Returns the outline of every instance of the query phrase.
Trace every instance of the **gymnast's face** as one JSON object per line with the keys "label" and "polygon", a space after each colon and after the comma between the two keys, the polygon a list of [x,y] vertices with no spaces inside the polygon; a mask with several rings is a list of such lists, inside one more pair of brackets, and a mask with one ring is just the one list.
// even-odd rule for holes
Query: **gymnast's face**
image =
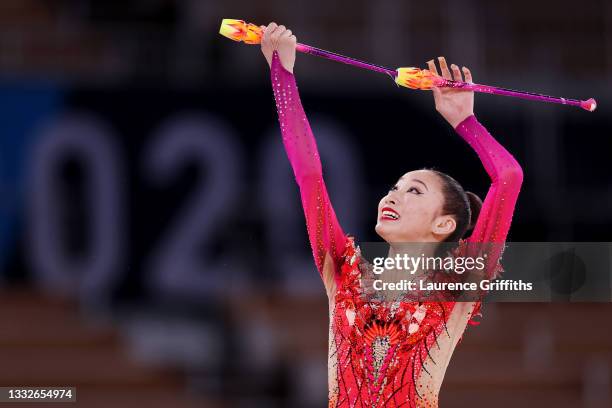
{"label": "gymnast's face", "polygon": [[451,216],[441,215],[444,202],[444,198],[442,190],[442,182],[436,173],[428,170],[418,170],[405,173],[379,202],[377,223],[375,228],[378,235],[389,243],[414,242],[436,242],[442,241],[453,232],[456,226],[455,220]]}

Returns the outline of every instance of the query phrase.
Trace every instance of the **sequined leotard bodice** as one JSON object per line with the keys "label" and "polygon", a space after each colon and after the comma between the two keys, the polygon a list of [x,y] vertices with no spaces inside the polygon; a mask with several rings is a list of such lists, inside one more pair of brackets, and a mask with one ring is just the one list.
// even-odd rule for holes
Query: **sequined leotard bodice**
{"label": "sequined leotard bodice", "polygon": [[[352,238],[345,234],[339,224],[329,198],[322,175],[322,168],[315,140],[301,104],[294,75],[283,67],[275,50],[272,57],[271,72],[272,84],[284,145],[299,187],[310,241],[316,265],[326,288],[329,301],[329,407],[437,407],[439,390],[453,350],[461,338],[467,325],[480,310],[480,302],[404,302],[381,303],[368,302],[359,292],[359,280],[364,272],[359,250]],[[477,153],[491,180],[491,185],[471,236],[462,242],[482,242],[503,243],[506,239],[523,176],[521,168],[514,158],[493,138],[474,116],[470,116],[457,126],[456,131]],[[487,258],[486,277],[492,279],[500,272],[499,258],[504,245],[493,247]]]}

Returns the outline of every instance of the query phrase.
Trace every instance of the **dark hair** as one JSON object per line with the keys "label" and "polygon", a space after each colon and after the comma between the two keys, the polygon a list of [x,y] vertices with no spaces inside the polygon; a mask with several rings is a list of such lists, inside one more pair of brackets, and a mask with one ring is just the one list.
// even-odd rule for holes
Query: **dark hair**
{"label": "dark hair", "polygon": [[453,216],[456,222],[456,230],[446,238],[443,242],[456,242],[463,238],[465,234],[473,228],[475,224],[482,206],[482,200],[475,194],[471,192],[466,192],[460,184],[453,178],[447,174],[434,169],[425,169],[433,172],[438,176],[442,183],[442,191],[444,198],[444,202],[442,208],[442,215],[449,215]]}

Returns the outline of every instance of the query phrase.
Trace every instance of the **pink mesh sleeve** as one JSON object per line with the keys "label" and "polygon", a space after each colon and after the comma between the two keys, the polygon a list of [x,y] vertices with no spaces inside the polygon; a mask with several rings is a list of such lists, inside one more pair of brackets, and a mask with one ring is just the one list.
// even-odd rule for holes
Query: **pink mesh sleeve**
{"label": "pink mesh sleeve", "polygon": [[475,150],[491,180],[491,184],[485,199],[479,216],[472,233],[466,242],[495,243],[487,253],[486,274],[488,280],[497,277],[500,268],[498,264],[510,226],[515,206],[523,178],[522,168],[510,153],[494,139],[491,135],[478,121],[472,114],[456,127],[457,133]]}
{"label": "pink mesh sleeve", "polygon": [[301,198],[306,220],[308,234],[317,268],[322,276],[326,254],[330,255],[334,262],[336,270],[340,264],[339,260],[344,250],[346,237],[340,226],[330,201],[322,174],[322,168],[318,151],[315,140],[301,103],[294,75],[283,67],[276,51],[274,51],[271,66],[271,76],[273,89],[281,130],[283,143],[300,190]]}

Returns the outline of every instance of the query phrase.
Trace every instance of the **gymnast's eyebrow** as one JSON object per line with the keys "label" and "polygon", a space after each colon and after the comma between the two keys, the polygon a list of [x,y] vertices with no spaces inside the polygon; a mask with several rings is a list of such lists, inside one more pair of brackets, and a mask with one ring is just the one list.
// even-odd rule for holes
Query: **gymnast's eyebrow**
{"label": "gymnast's eyebrow", "polygon": [[427,189],[428,192],[428,188],[426,184],[422,181],[417,179],[413,179],[413,181],[420,183]]}

